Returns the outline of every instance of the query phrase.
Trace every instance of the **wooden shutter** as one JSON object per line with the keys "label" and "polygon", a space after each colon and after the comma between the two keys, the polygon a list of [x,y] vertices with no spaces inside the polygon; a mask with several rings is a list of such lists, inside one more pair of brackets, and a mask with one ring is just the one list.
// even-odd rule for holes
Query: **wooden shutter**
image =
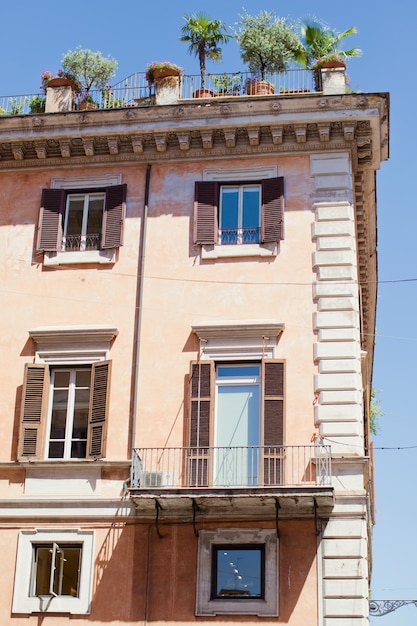
{"label": "wooden shutter", "polygon": [[37,243],[37,251],[59,251],[61,248],[63,232],[63,224],[66,194],[64,190],[60,189],[43,189],[42,193],[40,213],[38,226]]}
{"label": "wooden shutter", "polygon": [[284,194],[284,180],[282,176],[276,178],[264,179],[262,182],[262,206],[261,229],[261,240],[263,243],[280,241],[283,237]]}
{"label": "wooden shutter", "polygon": [[195,182],[194,222],[194,243],[199,244],[214,244],[217,242],[218,220],[219,185],[216,181]]}
{"label": "wooden shutter", "polygon": [[275,360],[264,360],[263,365],[262,379],[263,381],[263,401],[264,405],[263,409],[264,451],[264,485],[278,485],[282,484],[283,467],[282,469],[283,457],[282,453],[283,439],[284,415],[284,362]]}
{"label": "wooden shutter", "polygon": [[50,384],[49,367],[44,364],[26,364],[25,369],[22,397],[21,412],[21,418],[18,451],[18,458],[22,460],[29,459],[38,459],[42,457],[43,434],[46,418],[46,413],[48,398],[48,393]]}
{"label": "wooden shutter", "polygon": [[88,425],[87,446],[87,458],[99,458],[104,457],[105,453],[106,433],[107,429],[108,411],[110,381],[111,361],[103,361],[92,365],[92,375],[90,397]]}
{"label": "wooden shutter", "polygon": [[106,188],[106,197],[103,218],[103,222],[101,248],[103,249],[120,247],[123,243],[124,224],[126,211],[126,196],[127,184],[112,186]]}
{"label": "wooden shutter", "polygon": [[193,362],[191,366],[190,383],[190,420],[188,461],[187,464],[187,486],[208,486],[210,432],[210,428],[212,405],[212,395],[213,391],[212,387],[214,379],[214,363],[210,361],[201,363]]}

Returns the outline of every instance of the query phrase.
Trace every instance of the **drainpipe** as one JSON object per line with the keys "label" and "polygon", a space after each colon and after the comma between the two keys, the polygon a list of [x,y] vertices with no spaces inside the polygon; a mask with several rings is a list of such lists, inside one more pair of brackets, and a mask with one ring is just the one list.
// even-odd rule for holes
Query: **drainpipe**
{"label": "drainpipe", "polygon": [[133,450],[136,439],[136,431],[138,396],[139,368],[140,345],[141,339],[142,309],[143,310],[142,302],[143,296],[144,272],[146,237],[149,193],[151,169],[152,165],[148,163],[146,173],[145,190],[144,207],[140,235],[137,278],[137,287],[135,313],[135,331],[133,351],[133,359],[132,374],[133,382],[131,412],[131,431],[130,446],[132,450],[132,464],[134,456]]}

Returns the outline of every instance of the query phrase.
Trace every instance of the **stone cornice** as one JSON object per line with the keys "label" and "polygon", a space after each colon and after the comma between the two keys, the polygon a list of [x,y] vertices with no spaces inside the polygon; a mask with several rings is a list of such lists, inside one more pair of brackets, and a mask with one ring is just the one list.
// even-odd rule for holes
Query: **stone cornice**
{"label": "stone cornice", "polygon": [[0,170],[96,165],[96,164],[187,160],[240,157],[257,155],[299,153],[315,151],[348,150],[352,153],[355,169],[377,169],[381,161],[388,158],[388,111],[389,103],[387,94],[350,94],[341,96],[244,97],[219,102],[215,99],[198,104],[193,101],[183,101],[177,105],[156,106],[111,110],[0,117]]}

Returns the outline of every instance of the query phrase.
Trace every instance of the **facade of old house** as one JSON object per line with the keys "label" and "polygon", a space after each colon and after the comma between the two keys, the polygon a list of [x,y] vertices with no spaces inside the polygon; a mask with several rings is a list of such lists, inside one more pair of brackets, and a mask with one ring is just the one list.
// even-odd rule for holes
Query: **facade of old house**
{"label": "facade of old house", "polygon": [[388,157],[389,103],[388,94],[303,93],[179,100],[170,83],[167,100],[160,94],[151,106],[89,111],[62,111],[0,118],[0,231],[2,302],[2,402],[0,408],[0,542],[3,561],[0,590],[0,624],[116,624],[199,622],[285,623],[291,626],[363,626],[367,624],[373,514],[373,474],[369,424],[376,300],[376,172]]}

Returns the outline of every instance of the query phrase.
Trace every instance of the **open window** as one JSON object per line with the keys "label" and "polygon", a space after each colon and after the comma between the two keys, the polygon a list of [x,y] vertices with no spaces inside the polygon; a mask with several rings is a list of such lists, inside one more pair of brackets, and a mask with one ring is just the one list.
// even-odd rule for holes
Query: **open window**
{"label": "open window", "polygon": [[97,459],[105,456],[111,375],[110,344],[118,332],[116,328],[97,325],[82,327],[42,327],[32,330],[29,334],[36,343],[35,362],[26,364],[23,385],[18,456],[20,460],[35,460],[48,459],[52,460]]}
{"label": "open window", "polygon": [[[194,243],[204,246],[228,246],[217,254],[221,255],[246,255],[255,252],[253,248],[230,249],[229,246],[242,246],[257,245],[258,254],[263,253],[259,245],[276,244],[283,239],[284,189],[284,181],[282,177],[274,177],[256,181],[199,181],[195,183],[194,224]],[[263,251],[271,253],[270,246]]]}
{"label": "open window", "polygon": [[37,250],[45,253],[45,264],[96,262],[100,263],[114,262],[114,251],[123,245],[123,237],[126,207],[126,184],[105,184],[107,179],[78,180],[64,179],[54,188],[43,189],[42,194],[37,237]]}
{"label": "open window", "polygon": [[19,456],[20,460],[31,459],[66,459],[100,458],[105,456],[105,447],[111,365],[111,361],[105,361],[88,366],[71,368],[65,367],[52,367],[46,364],[26,364],[25,369],[22,403],[19,445]]}
{"label": "open window", "polygon": [[274,358],[277,340],[283,329],[283,324],[265,322],[250,324],[204,325],[192,327],[201,342],[201,359],[191,363],[189,391],[188,451],[187,478],[191,486],[204,486],[219,487],[278,486],[282,484],[282,451],[284,440],[285,361]]}

